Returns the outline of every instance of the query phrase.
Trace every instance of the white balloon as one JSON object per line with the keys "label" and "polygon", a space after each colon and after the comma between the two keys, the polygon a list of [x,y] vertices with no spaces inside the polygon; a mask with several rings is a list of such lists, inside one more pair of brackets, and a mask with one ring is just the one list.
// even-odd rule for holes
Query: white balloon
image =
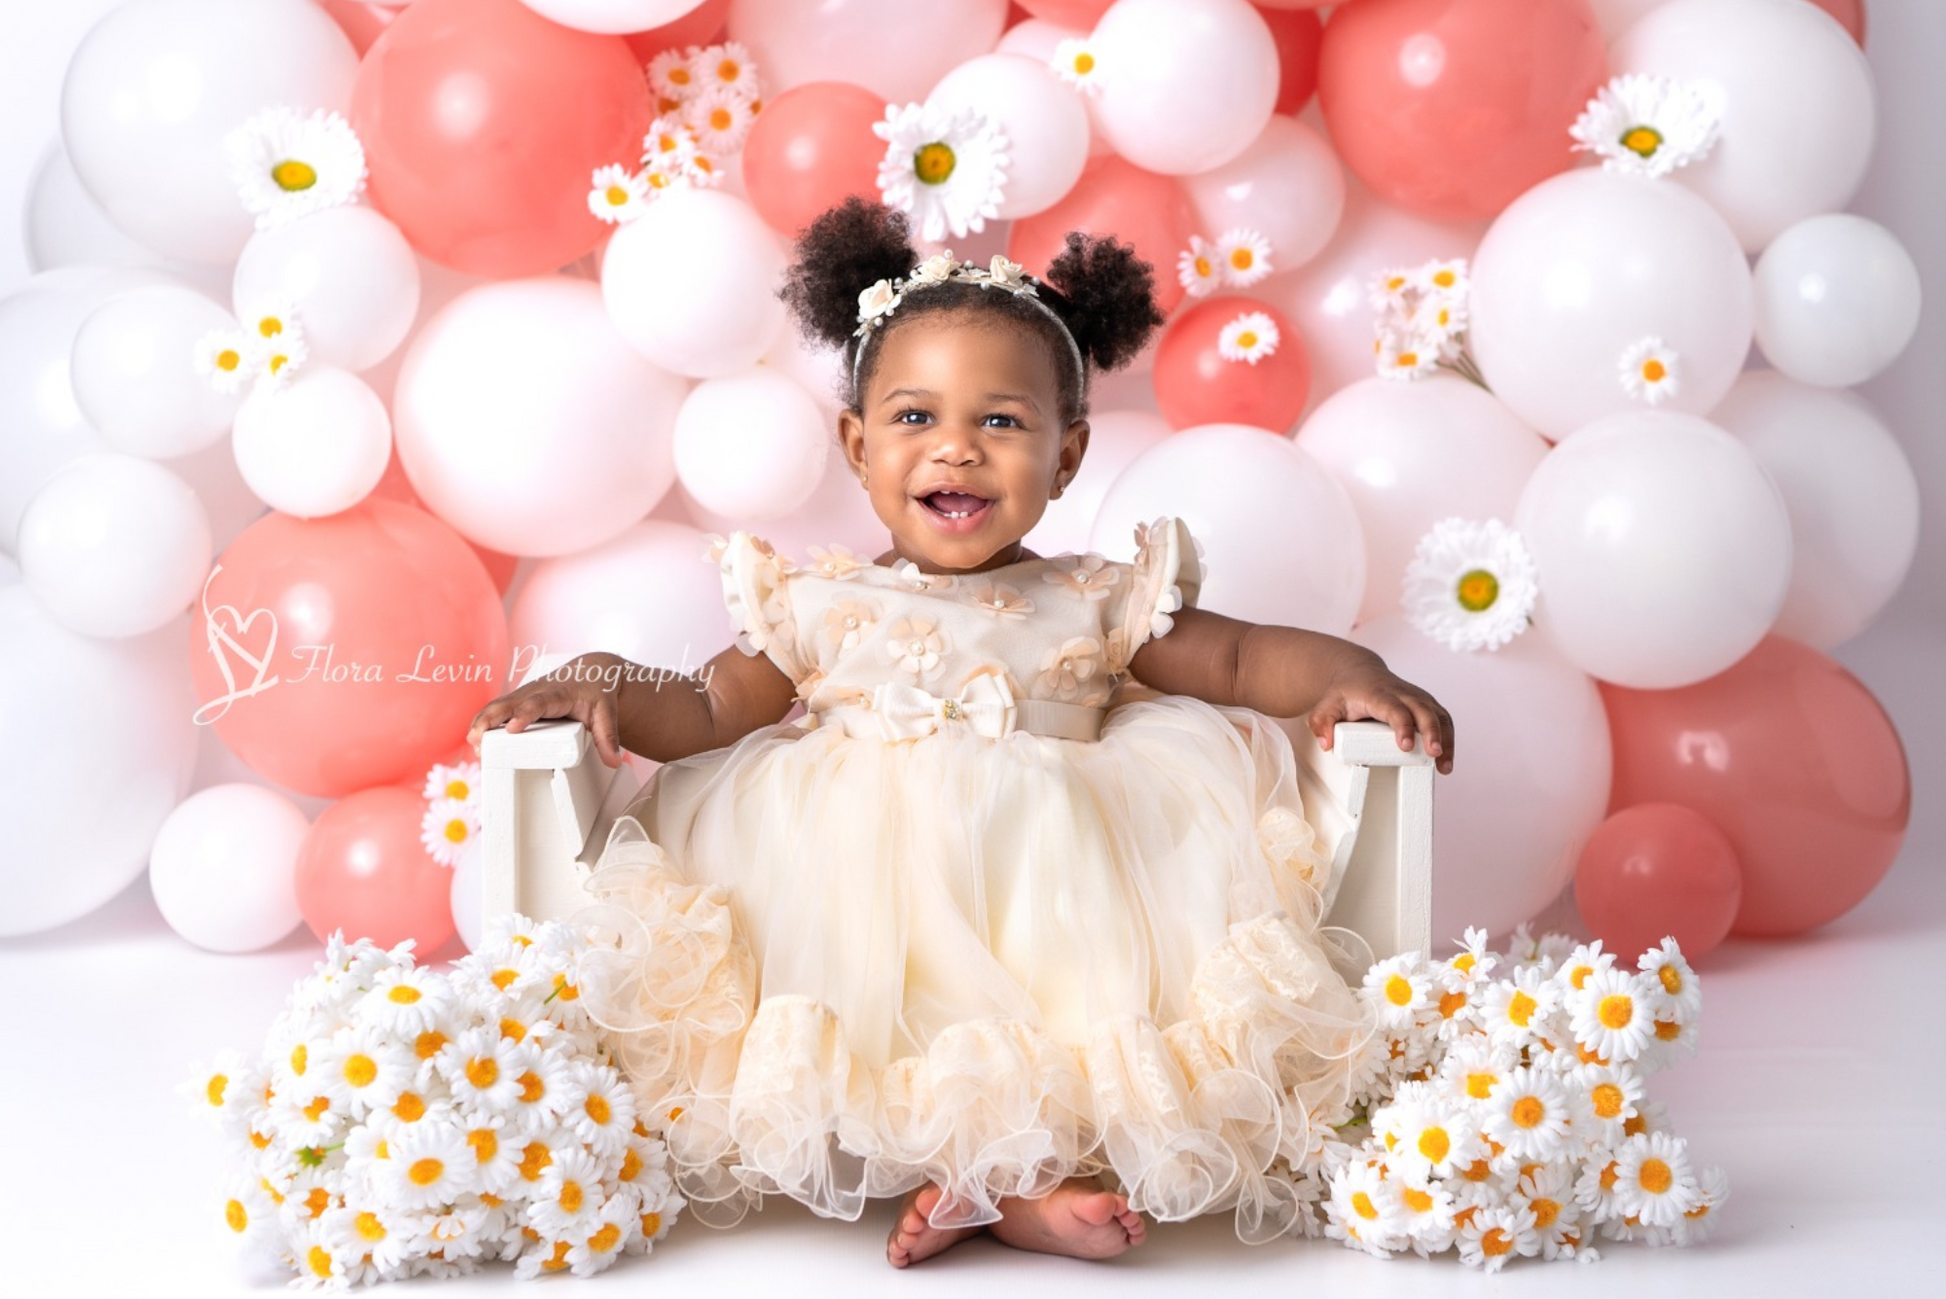
{"label": "white balloon", "polygon": [[1206,237],[1214,238],[1236,227],[1252,229],[1270,241],[1272,273],[1281,274],[1312,260],[1330,243],[1345,210],[1346,185],[1343,171],[1324,134],[1292,117],[1274,113],[1262,133],[1236,158],[1222,166],[1184,179],[1184,189],[1195,207]]}
{"label": "white balloon", "polygon": [[381,400],[364,381],[336,367],[307,361],[280,390],[261,385],[242,405],[235,422],[232,445],[239,470],[252,492],[279,511],[305,519],[337,513],[362,501],[383,477],[392,452],[391,420]]}
{"label": "white balloon", "polygon": [[1594,682],[1542,638],[1529,632],[1493,652],[1455,653],[1422,635],[1397,613],[1357,629],[1352,638],[1380,655],[1393,672],[1431,692],[1454,718],[1455,769],[1434,782],[1433,932],[1451,935],[1473,924],[1500,934],[1533,917],[1561,894],[1573,876],[1581,849],[1606,814],[1613,774],[1610,732],[1604,705]]}
{"label": "white balloon", "polygon": [[1014,54],[994,53],[975,58],[950,71],[930,93],[927,103],[943,110],[978,109],[991,117],[1007,139],[1008,166],[998,213],[1001,220],[1027,216],[1047,209],[1067,194],[1080,177],[1089,155],[1090,118],[1078,95],[1045,63]]}
{"label": "white balloon", "polygon": [[777,295],[787,262],[783,246],[746,201],[718,192],[691,188],[665,194],[635,220],[620,227],[609,242],[602,268],[601,296],[622,337],[647,359],[673,373],[702,378],[723,376],[749,367],[764,354],[784,325],[784,307]]}
{"label": "white balloon", "polygon": [[1719,139],[1709,157],[1675,171],[1672,178],[1702,195],[1723,214],[1748,253],[1759,251],[1788,226],[1808,216],[1845,208],[1864,177],[1877,129],[1873,77],[1864,53],[1839,23],[1809,3],[1780,4],[1775,0],[1669,0],[1628,28],[1611,46],[1610,63],[1613,74],[1640,73],[1714,84],[1726,97]]}
{"label": "white balloon", "polygon": [[760,366],[726,378],[705,380],[692,389],[678,413],[673,438],[676,473],[688,494],[712,512],[751,521],[775,518],[799,508],[817,488],[832,440],[818,406],[804,390],[784,375]]}
{"label": "white balloon", "polygon": [[609,651],[641,665],[694,672],[728,645],[737,633],[726,608],[719,567],[706,561],[707,539],[698,529],[649,519],[595,548],[538,562],[511,607],[510,632],[515,664],[549,655]]}
{"label": "white balloon", "polygon": [[1752,307],[1748,265],[1733,235],[1711,206],[1680,185],[1583,168],[1552,177],[1522,194],[1493,222],[1473,259],[1468,342],[1492,392],[1541,433],[1555,440],[1606,416],[1641,408],[1622,384],[1622,356],[1643,338],[1658,338],[1677,355],[1679,387],[1664,408],[1704,415],[1722,398],[1741,371],[1750,346]]}
{"label": "white balloon", "polygon": [[[814,494],[800,507],[784,516],[762,522],[752,530],[784,556],[807,557],[811,546],[828,547],[836,543],[867,557],[882,553],[888,546],[888,531],[873,509],[868,495],[841,454],[830,454]],[[750,528],[747,520],[714,514],[687,495],[679,485],[651,517],[727,536],[738,528]]]}
{"label": "white balloon", "polygon": [[188,621],[177,621],[145,637],[107,642],[68,631],[50,618],[23,583],[0,588],[0,645],[6,646],[7,670],[0,674],[0,712],[17,735],[34,737],[34,760],[13,762],[0,786],[0,823],[6,826],[7,850],[0,858],[0,938],[35,933],[72,921],[103,905],[142,874],[156,832],[187,791],[197,748],[187,651]]}
{"label": "white balloon", "polygon": [[72,346],[82,323],[105,302],[126,289],[169,282],[157,272],[136,268],[65,267],[37,274],[21,291],[0,300],[0,548],[12,552],[19,521],[28,501],[58,467],[87,452],[107,449],[107,444],[85,418],[76,400],[71,377]]}
{"label": "white balloon", "polygon": [[1131,554],[1133,525],[1165,515],[1180,517],[1205,548],[1207,569],[1200,607],[1251,622],[1295,626],[1342,636],[1352,625],[1365,583],[1366,557],[1357,515],[1346,493],[1316,459],[1283,436],[1245,425],[1219,424],[1180,430],[1134,460],[1107,489],[1091,533],[1093,550],[1115,559]]}
{"label": "white balloon", "polygon": [[417,257],[397,227],[371,208],[340,205],[252,235],[234,271],[234,301],[239,317],[246,319],[288,301],[303,328],[310,358],[353,371],[366,370],[389,357],[409,333],[419,307],[420,283]]}
{"label": "white balloon", "polygon": [[594,284],[562,276],[486,284],[455,297],[414,339],[398,380],[393,412],[398,456],[409,480],[429,510],[479,545],[508,554],[542,556],[580,551],[615,536],[653,508],[674,480],[670,432],[687,386],[633,351],[616,330]]}
{"label": "white balloon", "polygon": [[1024,540],[1027,547],[1044,556],[1087,550],[1094,521],[1109,490],[1122,471],[1142,455],[1171,436],[1169,423],[1153,411],[1107,410],[1087,416],[1092,429],[1082,468],[1061,496],[1050,501],[1043,516]]}
{"label": "white balloon", "polygon": [[1866,400],[1854,393],[1809,386],[1772,370],[1747,373],[1710,418],[1748,445],[1778,487],[1790,517],[1793,559],[1789,590],[1773,631],[1827,651],[1856,635],[1874,620],[1903,582],[1917,551],[1922,494],[1913,468],[1898,441]]}
{"label": "white balloon", "polygon": [[220,554],[250,524],[267,512],[267,505],[251,491],[238,468],[230,439],[224,439],[195,453],[157,462],[184,480],[201,500],[210,521],[213,553]]}
{"label": "white balloon", "polygon": [[113,449],[156,459],[185,455],[218,442],[236,417],[240,397],[218,393],[194,366],[195,344],[208,332],[237,328],[237,321],[219,305],[194,290],[174,285],[153,285],[118,294],[91,314],[76,333],[70,371],[75,398],[84,416]]}
{"label": "white balloon", "polygon": [[279,942],[302,922],[294,880],[295,861],[311,821],[290,799],[257,784],[237,783],[213,786],[190,796],[169,814],[155,837],[149,860],[151,889],[162,915],[179,936],[204,949],[220,952],[252,952]]}
{"label": "white balloon", "polygon": [[614,34],[638,32],[670,23],[697,8],[703,0],[520,0],[523,4],[537,13],[563,26],[591,32]]}
{"label": "white balloon", "polygon": [[1100,19],[1090,40],[1100,73],[1101,89],[1087,104],[1095,125],[1114,150],[1135,165],[1159,173],[1181,175],[1209,170],[1236,158],[1262,132],[1273,112],[1282,73],[1266,21],[1244,0],[1118,0]]}
{"label": "white balloon", "polygon": [[895,104],[920,101],[947,71],[965,60],[993,49],[1005,25],[1008,0],[926,0],[922,19],[910,0],[820,0],[815,5],[799,0],[733,0],[728,15],[728,37],[749,47],[768,97],[805,82],[838,80],[863,86]]}
{"label": "white balloon", "polygon": [[1921,281],[1916,263],[1895,235],[1878,223],[1847,212],[1811,217],[1782,232],[1765,250],[1755,268],[1755,333],[1765,357],[1777,369],[1806,383],[1835,388],[1859,384],[1881,372],[1902,353],[1918,329],[1921,309]]}
{"label": "white balloon", "polygon": [[147,635],[180,615],[198,595],[213,554],[209,517],[194,491],[178,476],[151,460],[115,453],[86,454],[57,471],[31,500],[21,520],[18,551],[24,580],[49,614],[72,632],[106,639]]}
{"label": "white balloon", "polygon": [[1600,679],[1635,689],[1669,689],[1702,680],[1738,662],[1772,628],[1790,584],[1792,547],[1789,515],[1778,489],[1746,445],[1706,420],[1681,413],[1641,412],[1609,417],[1575,433],[1550,451],[1528,482],[1514,520],[1536,562],[1541,590],[1533,620],[1579,668]]}
{"label": "white balloon", "polygon": [[1367,579],[1358,618],[1360,624],[1399,610],[1404,576],[1423,535],[1447,517],[1510,522],[1527,481],[1547,451],[1547,443],[1490,394],[1459,377],[1443,376],[1403,383],[1373,376],[1346,387],[1325,401],[1298,429],[1296,444],[1316,457],[1345,489],[1361,521],[1367,556]]}
{"label": "white balloon", "polygon": [[230,267],[166,257],[129,237],[113,224],[85,189],[57,135],[45,149],[29,185],[22,229],[28,266],[36,272],[67,266],[136,267],[160,271],[218,301],[226,297],[230,279]]}
{"label": "white balloon", "polygon": [[224,139],[253,115],[272,105],[346,112],[359,59],[350,40],[326,12],[305,0],[133,0],[102,17],[75,52],[62,87],[61,132],[77,174],[108,217],[129,236],[166,255],[202,262],[231,263],[243,247],[254,225],[231,179]]}
{"label": "white balloon", "polygon": [[1043,19],[1029,17],[1006,29],[995,49],[996,53],[1016,54],[1047,64],[1051,63],[1060,44],[1069,39],[1084,38],[1089,33],[1065,27]]}

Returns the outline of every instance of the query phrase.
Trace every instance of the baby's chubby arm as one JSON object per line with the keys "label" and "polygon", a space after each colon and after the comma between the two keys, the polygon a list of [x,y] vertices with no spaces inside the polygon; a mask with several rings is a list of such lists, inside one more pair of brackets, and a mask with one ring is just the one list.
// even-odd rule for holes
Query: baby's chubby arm
{"label": "baby's chubby arm", "polygon": [[571,717],[586,725],[604,763],[619,767],[627,750],[663,763],[728,745],[762,726],[780,721],[795,701],[793,682],[766,657],[748,655],[730,646],[693,674],[680,675],[636,664],[605,651],[582,655],[484,706],[471,721],[467,739],[477,752],[483,732],[500,726],[517,733],[536,720]]}
{"label": "baby's chubby arm", "polygon": [[1187,608],[1173,614],[1173,629],[1144,643],[1129,662],[1130,673],[1140,682],[1161,692],[1194,696],[1212,704],[1248,707],[1273,717],[1302,717],[1325,748],[1331,747],[1336,722],[1374,718],[1392,726],[1401,748],[1411,749],[1416,731],[1426,734],[1426,748],[1441,773],[1452,772],[1455,730],[1450,716],[1429,693],[1391,673],[1377,654],[1338,637],[1289,627],[1251,624],[1199,609]]}

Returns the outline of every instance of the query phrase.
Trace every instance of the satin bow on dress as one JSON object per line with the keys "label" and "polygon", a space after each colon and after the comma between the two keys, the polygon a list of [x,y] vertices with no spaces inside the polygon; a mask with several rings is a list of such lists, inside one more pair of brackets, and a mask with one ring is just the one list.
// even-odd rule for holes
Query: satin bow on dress
{"label": "satin bow on dress", "polygon": [[1017,715],[1016,699],[1004,678],[991,672],[972,677],[955,697],[940,697],[903,682],[883,682],[876,688],[871,707],[878,716],[884,737],[891,742],[919,738],[947,726],[967,726],[976,734],[998,739],[1014,729]]}

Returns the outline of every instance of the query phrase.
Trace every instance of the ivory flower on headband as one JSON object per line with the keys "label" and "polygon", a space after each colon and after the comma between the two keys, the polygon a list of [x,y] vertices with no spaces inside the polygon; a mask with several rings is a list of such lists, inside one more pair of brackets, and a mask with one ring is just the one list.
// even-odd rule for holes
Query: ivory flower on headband
{"label": "ivory flower on headband", "polygon": [[880,280],[859,293],[858,327],[854,335],[862,337],[895,311],[909,291],[951,281],[956,281],[1003,289],[1017,295],[1039,299],[1035,281],[1025,275],[1021,264],[996,253],[985,270],[973,263],[959,261],[949,249],[927,259],[906,276],[895,280]]}
{"label": "ivory flower on headband", "polygon": [[913,215],[923,239],[937,242],[949,231],[958,238],[982,230],[987,219],[997,219],[1006,177],[1008,140],[989,116],[971,108],[949,112],[923,103],[887,107],[885,119],[873,125],[873,132],[888,143],[879,167],[878,183],[886,205]]}

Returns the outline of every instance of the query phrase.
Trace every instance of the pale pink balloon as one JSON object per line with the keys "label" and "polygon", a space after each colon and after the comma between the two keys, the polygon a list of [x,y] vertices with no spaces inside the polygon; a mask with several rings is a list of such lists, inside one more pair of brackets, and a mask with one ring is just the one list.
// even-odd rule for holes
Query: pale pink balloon
{"label": "pale pink balloon", "polygon": [[916,11],[910,0],[822,0],[814,5],[798,0],[733,0],[728,17],[728,37],[749,47],[769,95],[809,81],[834,80],[859,84],[898,104],[921,101],[943,75],[961,62],[992,50],[1001,36],[1007,12],[1006,0],[926,0],[923,22],[915,25]]}
{"label": "pale pink balloon", "polygon": [[1292,117],[1273,115],[1260,135],[1240,155],[1216,169],[1185,178],[1183,183],[1207,236],[1216,237],[1236,227],[1253,229],[1270,242],[1273,274],[1290,272],[1319,255],[1337,230],[1345,208],[1345,178],[1328,141],[1320,132]]}
{"label": "pale pink balloon", "polygon": [[1118,153],[1139,167],[1163,174],[1186,175],[1205,171],[1237,157],[1262,131],[1276,105],[1280,81],[1280,63],[1265,20],[1245,0],[1117,0],[1096,27],[1089,40],[1102,70],[1100,92],[1088,98],[1088,110],[1098,131]]}
{"label": "pale pink balloon", "polygon": [[1547,451],[1547,442],[1490,394],[1457,376],[1442,376],[1402,383],[1373,376],[1346,387],[1320,405],[1298,430],[1297,443],[1323,463],[1345,489],[1359,515],[1367,548],[1367,582],[1358,620],[1364,623],[1399,610],[1402,581],[1420,540],[1438,521],[1449,517],[1510,522],[1525,484]]}

